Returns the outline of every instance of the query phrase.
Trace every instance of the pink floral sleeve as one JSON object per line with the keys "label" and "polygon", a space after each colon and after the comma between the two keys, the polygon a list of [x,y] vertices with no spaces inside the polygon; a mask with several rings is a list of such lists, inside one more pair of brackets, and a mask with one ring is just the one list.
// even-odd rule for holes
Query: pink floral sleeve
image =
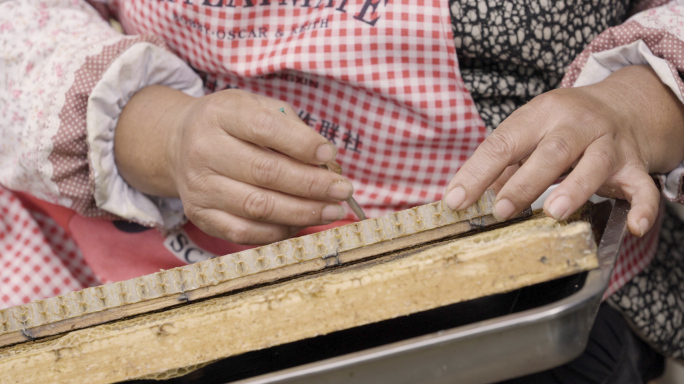
{"label": "pink floral sleeve", "polygon": [[[124,36],[115,31],[92,6],[83,0],[17,0],[0,3],[0,107],[0,184],[10,189],[27,192],[43,200],[69,207],[86,216],[111,218],[122,217],[150,225],[164,225],[161,213],[129,214],[140,210],[130,205],[119,212],[106,206],[121,206],[110,201],[118,186],[124,197],[130,194],[116,171],[113,159],[113,131],[123,104],[141,87],[155,82],[170,85],[196,95],[201,94],[201,83],[193,71],[166,49],[162,40],[152,36]],[[163,62],[159,71],[149,67]],[[146,205],[154,209],[155,203],[147,201]],[[116,198],[125,208],[127,202]]]}
{"label": "pink floral sleeve", "polygon": [[[619,26],[609,28],[593,40],[590,44],[574,61],[568,69],[562,83],[562,87],[579,86],[591,84],[600,81],[619,69],[629,65],[645,64],[651,66],[665,84],[684,102],[684,83],[681,76],[684,71],[684,0],[675,1],[649,0],[637,4],[637,9],[644,9]],[[668,174],[658,176],[664,195],[668,200],[684,203],[684,162]]]}

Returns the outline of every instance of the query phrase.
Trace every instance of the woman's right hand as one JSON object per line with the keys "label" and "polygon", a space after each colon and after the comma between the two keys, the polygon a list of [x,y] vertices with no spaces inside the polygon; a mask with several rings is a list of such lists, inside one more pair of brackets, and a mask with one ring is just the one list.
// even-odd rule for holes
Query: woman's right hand
{"label": "woman's right hand", "polygon": [[334,161],[337,151],[332,144],[297,118],[296,112],[286,103],[240,90],[226,90],[198,98],[191,97],[167,87],[151,86],[140,91],[129,101],[120,117],[115,136],[115,156],[119,172],[130,185],[142,192],[153,195],[181,198],[187,218],[209,235],[242,244],[264,244],[288,238],[302,227],[329,223],[342,218],[344,211],[338,202],[348,199],[354,191],[351,183],[342,176],[317,167]]}

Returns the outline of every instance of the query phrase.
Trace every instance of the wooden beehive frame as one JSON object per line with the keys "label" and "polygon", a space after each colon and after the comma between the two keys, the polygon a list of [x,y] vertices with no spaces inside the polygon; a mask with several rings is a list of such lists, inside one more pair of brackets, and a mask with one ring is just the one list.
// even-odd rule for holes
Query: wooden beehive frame
{"label": "wooden beehive frame", "polygon": [[430,309],[466,300],[502,292],[597,267],[596,246],[590,225],[586,221],[563,225],[549,218],[538,217],[531,220],[419,250],[407,250],[333,270],[329,273],[312,274],[281,282],[133,318],[74,331],[54,338],[0,349],[0,384],[22,382],[55,384],[64,383],[109,383],[143,377],[160,379],[182,374],[217,359]]}
{"label": "wooden beehive frame", "polygon": [[497,223],[491,215],[495,195],[492,191],[487,191],[473,206],[461,211],[452,211],[441,201],[301,237],[288,240],[129,280],[81,290],[11,308],[0,310],[0,347],[57,334],[130,316],[170,307],[182,303],[210,297],[339,265],[463,233]]}

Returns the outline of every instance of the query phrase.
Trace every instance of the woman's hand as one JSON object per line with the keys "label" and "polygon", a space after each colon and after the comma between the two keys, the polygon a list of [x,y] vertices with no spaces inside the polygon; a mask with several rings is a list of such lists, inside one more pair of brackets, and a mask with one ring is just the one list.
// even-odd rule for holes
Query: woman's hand
{"label": "woman's hand", "polygon": [[555,90],[541,95],[516,111],[507,119],[483,142],[450,182],[444,200],[452,209],[460,209],[472,204],[490,185],[498,190],[494,213],[501,221],[517,214],[536,199],[560,176],[570,168],[571,172],[543,203],[545,212],[558,220],[564,220],[595,193],[603,196],[626,199],[632,204],[627,223],[632,234],[641,236],[653,226],[657,215],[660,194],[649,173],[663,173],[671,170],[684,159],[684,107],[671,90],[664,85],[649,66],[629,66],[614,73],[605,80],[590,86]]}
{"label": "woman's hand", "polygon": [[334,161],[337,150],[326,139],[299,120],[295,111],[287,103],[239,90],[226,90],[199,98],[193,98],[167,87],[153,86],[142,90],[131,99],[124,109],[119,121],[115,138],[115,156],[119,171],[127,182],[141,192],[158,196],[181,197],[187,217],[202,230],[211,235],[242,244],[262,244],[285,239],[303,227],[328,223],[342,218],[343,210],[338,202],[349,198],[353,190],[351,183],[342,176],[316,166]]}

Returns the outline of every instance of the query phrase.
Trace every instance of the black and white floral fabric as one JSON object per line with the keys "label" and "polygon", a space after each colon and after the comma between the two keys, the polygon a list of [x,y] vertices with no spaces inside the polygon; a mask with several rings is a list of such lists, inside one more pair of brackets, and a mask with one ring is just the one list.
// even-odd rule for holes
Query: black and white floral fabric
{"label": "black and white floral fabric", "polygon": [[609,298],[610,302],[625,314],[641,337],[658,347],[659,351],[668,356],[684,360],[684,224],[675,213],[666,210],[655,259],[642,272]]}
{"label": "black and white floral fabric", "polygon": [[532,0],[450,0],[453,33],[461,73],[466,86],[469,90],[488,129],[492,130],[517,108],[541,93],[554,89],[559,85],[567,67],[595,36],[608,27],[620,24],[627,18],[630,0],[613,0],[609,1],[595,0],[574,1]]}
{"label": "black and white floral fabric", "polygon": [[[452,17],[452,26],[461,74],[488,129],[493,130],[516,109],[538,95],[558,87],[568,66],[597,35],[607,28],[624,22],[637,2],[628,0],[587,0],[577,1],[529,0],[449,0]],[[610,302],[624,313],[640,336],[664,355],[684,360],[684,224],[674,213],[667,213],[660,236],[658,252],[653,263],[610,298]]]}

